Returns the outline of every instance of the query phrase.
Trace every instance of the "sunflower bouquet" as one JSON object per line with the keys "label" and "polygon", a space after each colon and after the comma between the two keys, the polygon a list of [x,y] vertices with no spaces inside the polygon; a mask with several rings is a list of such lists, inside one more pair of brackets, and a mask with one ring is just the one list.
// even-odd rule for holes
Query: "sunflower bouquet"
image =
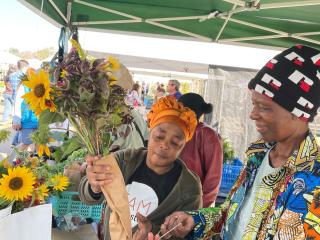
{"label": "sunflower bouquet", "polygon": [[[116,85],[118,73],[122,66],[115,58],[111,57],[104,59],[89,59],[84,53],[78,43],[72,40],[73,47],[70,53],[64,58],[62,62],[57,64],[54,70],[53,80],[50,84],[50,75],[43,70],[37,72],[30,72],[23,84],[31,89],[28,93],[22,96],[39,118],[39,125],[46,125],[56,122],[61,122],[68,119],[80,141],[91,155],[105,155],[109,153],[109,148],[112,142],[112,133],[115,132],[118,126],[131,120],[129,108],[125,103],[125,93],[123,89]],[[43,154],[50,155],[49,149],[46,147],[46,143],[50,142],[50,137],[34,139],[38,146],[39,155]]]}
{"label": "sunflower bouquet", "polygon": [[60,173],[64,170],[55,169],[47,165],[47,164],[37,157],[32,157],[27,154],[23,154],[26,158],[20,161],[16,161],[14,165],[10,164],[7,160],[3,160],[0,164],[0,170],[1,174],[0,181],[0,209],[1,209],[13,204],[13,212],[19,211],[26,207],[29,207],[45,203],[46,199],[51,195],[56,195],[67,189],[69,182],[68,178]]}

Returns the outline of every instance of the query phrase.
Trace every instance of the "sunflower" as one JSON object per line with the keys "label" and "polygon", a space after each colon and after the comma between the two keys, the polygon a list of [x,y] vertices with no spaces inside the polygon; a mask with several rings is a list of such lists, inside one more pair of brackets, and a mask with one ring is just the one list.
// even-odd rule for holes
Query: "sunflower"
{"label": "sunflower", "polygon": [[120,64],[118,60],[115,58],[111,56],[109,56],[107,61],[108,61],[111,66],[111,69],[114,71],[118,70],[120,68]]}
{"label": "sunflower", "polygon": [[35,168],[39,166],[40,162],[39,158],[37,157],[31,157],[30,160],[31,168]]}
{"label": "sunflower", "polygon": [[32,195],[33,189],[33,185],[35,182],[35,178],[33,174],[30,170],[25,167],[22,167],[18,166],[18,167],[8,169],[8,175],[4,174],[3,174],[1,179],[0,180],[0,197],[10,201],[18,200],[22,200]]}
{"label": "sunflower", "polygon": [[56,112],[57,110],[55,105],[53,101],[51,100],[47,100],[46,98],[45,103],[46,107],[51,111],[49,112]]}
{"label": "sunflower", "polygon": [[[49,156],[50,156],[51,153],[49,148],[47,144],[39,144],[38,147],[38,155],[41,157],[43,155],[44,151],[46,155]],[[53,138],[49,137],[48,140],[48,142],[54,142],[55,140]]]}
{"label": "sunflower", "polygon": [[69,182],[68,177],[61,175],[56,175],[51,178],[51,182],[53,186],[53,189],[56,190],[64,191],[69,184]]}
{"label": "sunflower", "polygon": [[23,84],[27,87],[31,89],[31,91],[22,96],[27,102],[31,107],[33,109],[37,109],[39,106],[41,110],[44,110],[48,108],[46,105],[46,100],[50,100],[50,93],[51,89],[50,86],[50,82],[48,74],[42,69],[41,69],[38,74],[31,71],[28,75],[28,81],[23,81]]}
{"label": "sunflower", "polygon": [[49,192],[48,194],[49,190],[45,184],[42,184],[38,187],[37,192],[37,196],[38,200],[43,201],[44,201],[47,196],[48,198]]}

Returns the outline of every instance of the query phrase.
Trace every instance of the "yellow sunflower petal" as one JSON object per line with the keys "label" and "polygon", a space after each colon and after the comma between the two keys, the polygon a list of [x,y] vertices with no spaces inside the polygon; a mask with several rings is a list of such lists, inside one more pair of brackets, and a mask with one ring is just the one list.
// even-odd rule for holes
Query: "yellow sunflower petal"
{"label": "yellow sunflower petal", "polygon": [[49,148],[46,144],[44,148],[44,149],[47,156],[50,156],[51,153]]}
{"label": "yellow sunflower petal", "polygon": [[67,177],[62,175],[55,175],[51,180],[53,187],[54,190],[64,191],[67,187],[69,185],[69,181]]}
{"label": "yellow sunflower petal", "polygon": [[42,145],[39,145],[38,150],[38,155],[41,157],[43,155],[44,149],[44,145],[40,144]]}
{"label": "yellow sunflower petal", "polygon": [[27,87],[31,89],[34,88],[34,82],[29,81],[25,81],[23,84]]}
{"label": "yellow sunflower petal", "polygon": [[9,201],[22,200],[32,195],[33,190],[33,186],[35,182],[35,178],[32,172],[27,168],[18,166],[19,167],[11,168],[8,171],[8,175],[3,174],[1,179],[0,180],[0,197],[1,197]]}

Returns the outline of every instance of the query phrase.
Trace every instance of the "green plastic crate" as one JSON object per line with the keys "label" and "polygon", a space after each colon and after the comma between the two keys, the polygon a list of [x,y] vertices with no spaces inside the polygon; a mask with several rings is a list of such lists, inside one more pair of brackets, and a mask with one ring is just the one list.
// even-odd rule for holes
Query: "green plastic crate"
{"label": "green plastic crate", "polygon": [[88,205],[83,203],[79,198],[79,193],[77,192],[73,192],[65,191],[61,193],[60,197],[56,196],[51,199],[50,201],[52,204],[54,214],[55,213],[59,215],[57,216],[63,216],[68,213],[72,212],[76,212],[80,214],[82,216],[86,218],[91,218],[96,222],[100,221],[102,212],[103,204],[95,205]]}

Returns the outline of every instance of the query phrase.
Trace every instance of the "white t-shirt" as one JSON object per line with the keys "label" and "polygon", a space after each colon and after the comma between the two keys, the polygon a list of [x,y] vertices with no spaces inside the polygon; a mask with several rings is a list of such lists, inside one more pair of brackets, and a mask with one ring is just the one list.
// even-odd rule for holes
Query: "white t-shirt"
{"label": "white t-shirt", "polygon": [[231,240],[236,240],[241,239],[244,233],[244,231],[248,223],[252,213],[255,197],[260,185],[263,178],[268,175],[277,171],[280,168],[274,168],[270,166],[269,160],[269,156],[271,149],[270,149],[265,156],[261,165],[259,169],[256,177],[252,187],[245,198],[241,209],[239,209],[239,212],[236,219],[235,220],[235,224],[228,226],[231,237],[232,236]]}
{"label": "white t-shirt", "polygon": [[133,181],[132,183],[127,185],[126,187],[128,194],[129,206],[131,218],[131,224],[132,228],[136,226],[138,224],[136,216],[137,212],[138,212],[144,216],[147,216],[155,210],[158,206],[158,199],[157,195],[153,189],[149,186],[145,184]]}

